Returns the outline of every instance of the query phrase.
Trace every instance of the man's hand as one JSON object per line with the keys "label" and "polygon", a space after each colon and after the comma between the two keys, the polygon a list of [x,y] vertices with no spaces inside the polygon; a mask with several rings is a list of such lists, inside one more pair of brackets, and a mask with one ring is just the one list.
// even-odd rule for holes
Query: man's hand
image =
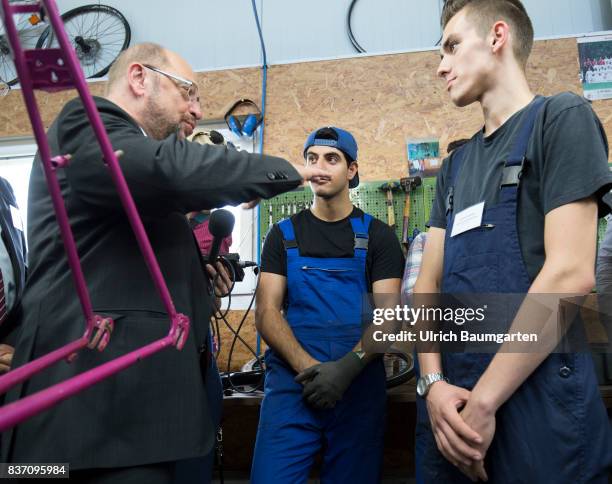
{"label": "man's hand", "polygon": [[319,364],[306,369],[300,373],[295,377],[295,381],[299,383],[304,383],[303,397],[312,407],[320,409],[326,409],[333,408],[342,397],[351,383],[364,367],[364,364],[355,353],[351,352],[339,360]]}
{"label": "man's hand", "polygon": [[292,166],[296,169],[304,181],[319,180],[330,180],[331,178],[330,174],[326,171],[316,167],[293,164]]}
{"label": "man's hand", "polygon": [[[319,168],[294,164],[291,165],[297,170],[304,182],[315,180],[328,180],[331,178],[328,172]],[[257,199],[246,202],[240,206],[244,209],[253,209],[260,203],[261,199],[257,197]]]}
{"label": "man's hand", "polygon": [[[227,296],[230,290],[232,285],[232,281],[227,270],[225,266],[221,261],[217,261],[214,268],[212,264],[206,264],[206,268],[210,277],[215,283],[215,296],[219,298]],[[218,273],[220,277],[216,277]]]}
{"label": "man's hand", "polygon": [[257,198],[255,199],[241,204],[241,208],[247,210],[255,208],[261,201],[261,198]]}
{"label": "man's hand", "polygon": [[480,461],[485,457],[480,451],[480,446],[483,442],[483,438],[460,417],[459,411],[469,400],[470,392],[466,389],[449,384],[443,381],[438,381],[431,386],[426,398],[427,407],[432,429],[438,448],[445,458],[455,466],[461,465],[470,469],[474,461]]}
{"label": "man's hand", "polygon": [[486,454],[494,436],[496,425],[495,413],[476,402],[474,398],[470,398],[462,411],[460,415],[468,426],[478,433],[483,438],[482,443],[477,445],[478,450],[482,456],[483,460],[477,461],[468,467],[458,466],[463,472],[474,481],[478,478],[487,481],[488,477],[484,467],[484,457]]}
{"label": "man's hand", "polygon": [[[321,364],[322,363],[305,352],[304,351],[304,357],[299,359],[300,360],[293,368],[296,373],[301,374],[306,370]],[[304,384],[308,380],[303,379],[299,382]]]}
{"label": "man's hand", "polygon": [[14,352],[14,347],[4,344],[0,344],[0,374],[7,373],[11,368],[12,360]]}

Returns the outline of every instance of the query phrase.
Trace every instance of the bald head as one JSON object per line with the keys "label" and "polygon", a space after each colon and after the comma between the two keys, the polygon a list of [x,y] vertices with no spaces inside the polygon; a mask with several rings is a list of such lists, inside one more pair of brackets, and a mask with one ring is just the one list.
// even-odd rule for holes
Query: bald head
{"label": "bald head", "polygon": [[160,140],[175,132],[181,135],[191,133],[202,115],[197,94],[197,87],[194,83],[195,75],[190,65],[179,55],[157,44],[151,43],[141,43],[133,46],[121,53],[109,71],[109,79],[107,84],[105,97],[119,106],[136,120],[148,135]]}
{"label": "bald head", "polygon": [[172,53],[158,44],[152,43],[140,43],[132,46],[122,52],[115,61],[108,72],[108,81],[106,91],[108,93],[114,89],[120,82],[126,78],[128,67],[134,63],[148,64],[155,65],[163,69],[168,67],[169,58]]}

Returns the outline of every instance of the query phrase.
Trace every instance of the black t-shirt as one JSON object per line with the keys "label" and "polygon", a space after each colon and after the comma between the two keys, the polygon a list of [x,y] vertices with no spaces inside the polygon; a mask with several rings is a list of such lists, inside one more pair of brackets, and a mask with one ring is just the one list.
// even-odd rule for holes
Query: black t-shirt
{"label": "black t-shirt", "polygon": [[[334,222],[326,222],[315,217],[310,210],[304,210],[291,217],[294,228],[296,240],[301,256],[328,258],[346,258],[354,256],[354,233],[349,218],[363,217],[364,211],[354,207],[350,217]],[[370,293],[372,283],[380,280],[403,277],[404,259],[399,242],[393,230],[380,220],[373,218],[370,224],[368,232],[369,237],[366,264],[366,276]],[[283,243],[283,236],[279,224],[274,224],[267,235],[263,248],[261,258],[261,271],[287,276],[286,252]]]}
{"label": "black t-shirt", "polygon": [[[563,93],[548,98],[536,119],[526,156],[527,160],[521,179],[518,204],[518,232],[521,249],[528,273],[533,280],[539,273],[545,260],[544,243],[544,219],[546,214],[560,206],[592,196],[598,199],[600,217],[605,215],[611,210],[601,199],[612,187],[612,174],[608,168],[608,143],[603,127],[587,100],[572,93]],[[464,159],[456,180],[453,196],[453,209],[455,213],[483,201],[485,208],[497,203],[504,162],[508,157],[529,106],[515,114],[490,136],[485,138],[481,129],[463,148]],[[446,198],[451,165],[456,151],[445,162],[437,180],[436,193],[429,224],[433,227],[446,229]]]}

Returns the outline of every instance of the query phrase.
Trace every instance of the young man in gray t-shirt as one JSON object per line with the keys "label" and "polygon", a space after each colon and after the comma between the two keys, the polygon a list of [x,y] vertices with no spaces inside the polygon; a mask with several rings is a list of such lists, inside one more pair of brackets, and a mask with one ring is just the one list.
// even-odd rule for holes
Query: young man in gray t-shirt
{"label": "young man in gray t-shirt", "polygon": [[[431,227],[414,293],[489,294],[513,293],[534,295],[587,294],[594,288],[597,218],[610,210],[600,199],[612,186],[612,174],[607,170],[608,147],[603,128],[587,101],[569,92],[543,99],[530,91],[525,72],[534,37],[533,26],[520,0],[446,0],[442,15],[443,34],[439,72],[453,103],[461,108],[478,102],[484,116],[484,128],[446,160],[437,182],[437,193],[430,220]],[[424,481],[459,483],[488,478],[493,482],[607,482],[607,473],[612,465],[612,434],[588,354],[553,354],[557,341],[551,337],[535,352],[498,352],[492,355],[420,351],[420,379],[416,389],[426,405],[428,418],[419,422],[423,454]],[[546,319],[525,310],[517,312],[510,331],[516,331],[517,323],[544,325]]]}

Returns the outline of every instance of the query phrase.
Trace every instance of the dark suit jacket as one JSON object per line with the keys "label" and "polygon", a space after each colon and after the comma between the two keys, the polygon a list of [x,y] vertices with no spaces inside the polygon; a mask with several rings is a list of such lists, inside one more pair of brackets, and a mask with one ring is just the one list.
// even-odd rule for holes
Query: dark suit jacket
{"label": "dark suit jacket", "polygon": [[[120,163],[178,311],[190,317],[191,329],[184,350],[166,349],[21,424],[3,440],[3,459],[19,462],[69,462],[72,469],[128,466],[186,458],[209,453],[214,437],[200,365],[200,353],[206,345],[210,313],[209,282],[203,272],[199,251],[184,213],[273,196],[299,186],[300,176],[286,160],[178,140],[175,134],[162,141],[146,138],[134,120],[111,101],[95,98],[113,147],[125,151]],[[149,275],[80,102],[73,99],[64,108],[48,132],[52,154],[73,154],[70,166],[57,172],[95,312],[115,318],[115,329],[108,347],[101,353],[84,348],[72,364],[62,361],[9,394],[10,399],[30,394],[165,336],[170,323]],[[84,324],[39,158],[35,158],[30,184],[28,226],[30,271],[23,300],[23,326],[16,349],[15,362],[18,366],[83,335]]]}
{"label": "dark suit jacket", "polygon": [[17,203],[11,186],[8,181],[0,176],[0,226],[2,230],[2,242],[6,248],[11,261],[13,272],[16,292],[15,297],[15,301],[6,319],[0,327],[0,343],[5,343],[14,346],[18,327],[20,319],[18,315],[20,307],[19,303],[24,290],[26,274],[26,246],[24,233],[15,227],[12,219],[11,206],[17,207]]}

